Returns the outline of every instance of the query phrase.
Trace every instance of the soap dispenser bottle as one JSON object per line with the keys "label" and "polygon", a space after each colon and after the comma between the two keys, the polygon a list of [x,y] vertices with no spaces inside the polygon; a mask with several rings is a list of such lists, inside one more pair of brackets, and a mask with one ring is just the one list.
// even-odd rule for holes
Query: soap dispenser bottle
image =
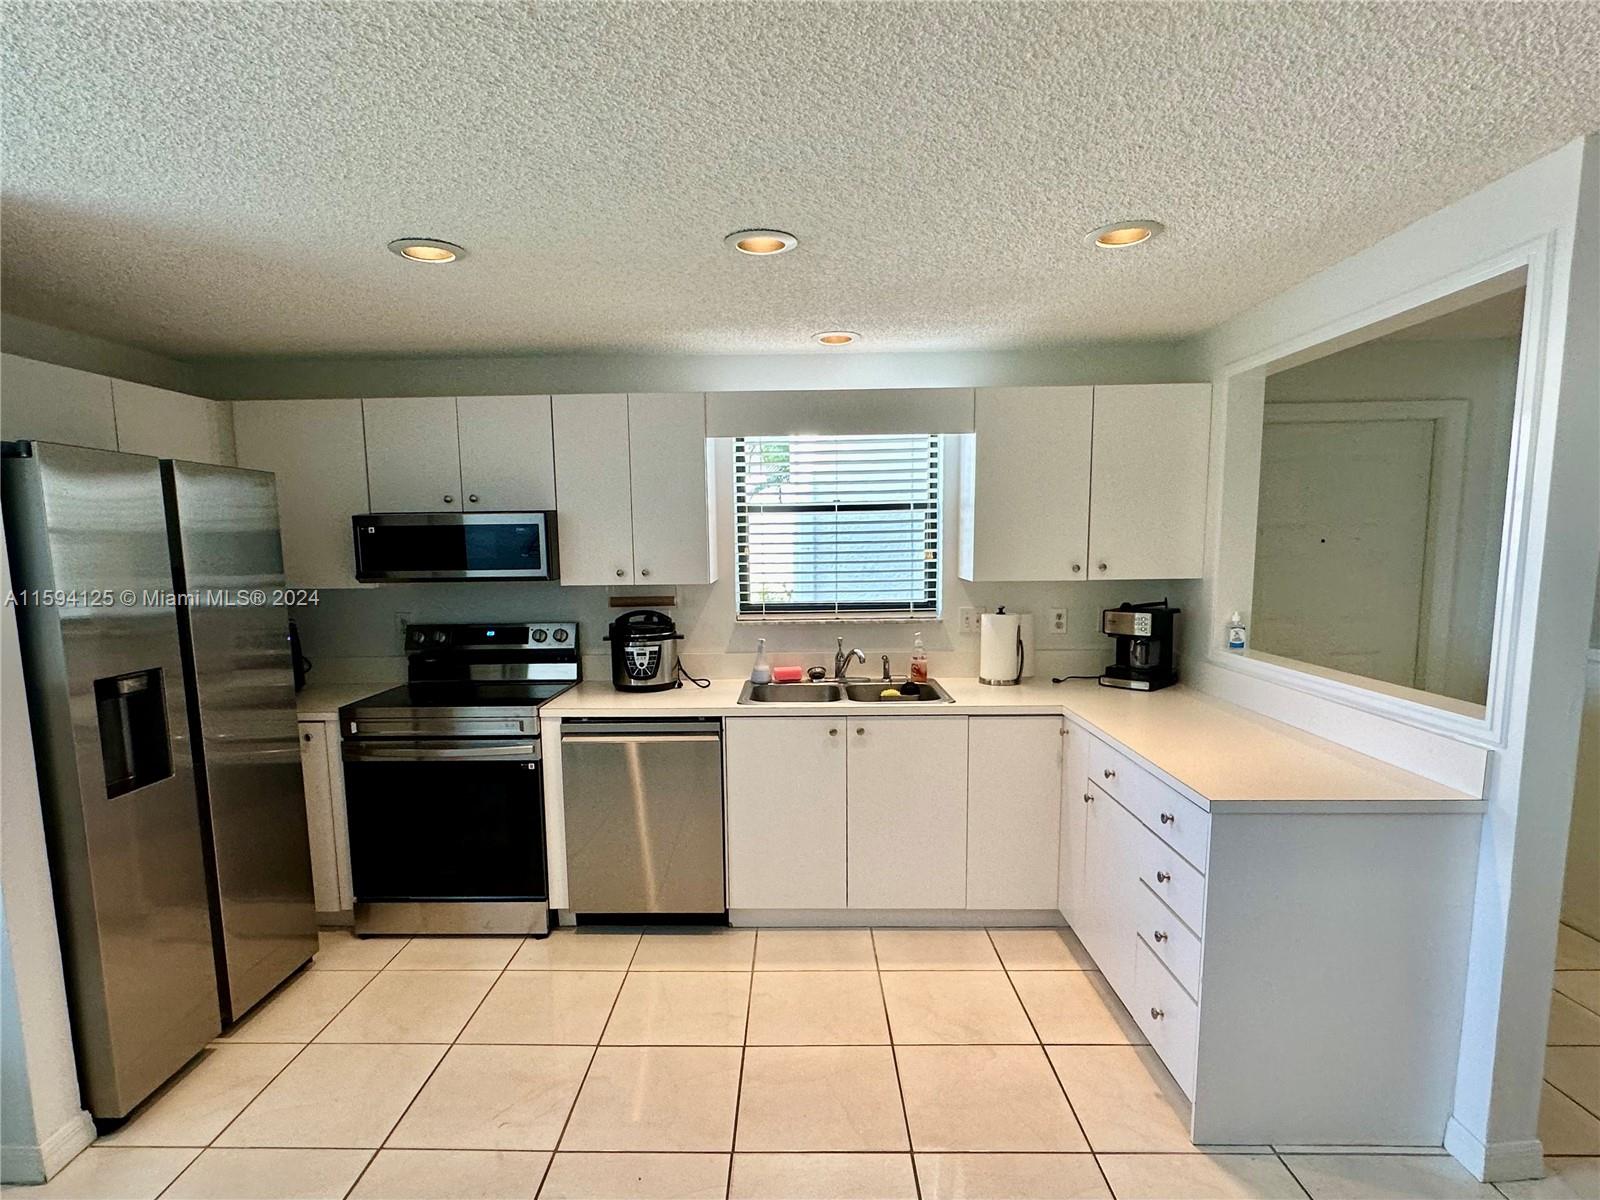
{"label": "soap dispenser bottle", "polygon": [[765,638],[758,639],[755,660],[750,673],[750,682],[754,684],[766,684],[771,682],[773,677],[772,669],[767,659],[765,649]]}
{"label": "soap dispenser bottle", "polygon": [[1246,648],[1246,630],[1240,612],[1236,610],[1230,616],[1227,626],[1227,647],[1230,651],[1241,652]]}
{"label": "soap dispenser bottle", "polygon": [[913,648],[910,659],[909,670],[909,677],[910,681],[919,683],[928,681],[928,672],[927,659],[922,639],[922,635],[919,630],[914,636]]}

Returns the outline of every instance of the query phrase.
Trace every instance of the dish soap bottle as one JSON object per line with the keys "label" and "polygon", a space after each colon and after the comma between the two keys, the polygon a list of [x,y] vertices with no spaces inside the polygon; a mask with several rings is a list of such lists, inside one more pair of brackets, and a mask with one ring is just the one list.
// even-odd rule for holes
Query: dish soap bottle
{"label": "dish soap bottle", "polygon": [[1227,627],[1227,648],[1231,651],[1243,651],[1245,647],[1245,627],[1239,611],[1235,610],[1231,615]]}
{"label": "dish soap bottle", "polygon": [[920,631],[915,634],[909,666],[909,681],[921,683],[928,681],[928,672],[927,659]]}
{"label": "dish soap bottle", "polygon": [[754,684],[766,684],[772,682],[773,674],[772,669],[766,657],[765,648],[765,638],[758,639],[755,661],[750,672],[750,682]]}

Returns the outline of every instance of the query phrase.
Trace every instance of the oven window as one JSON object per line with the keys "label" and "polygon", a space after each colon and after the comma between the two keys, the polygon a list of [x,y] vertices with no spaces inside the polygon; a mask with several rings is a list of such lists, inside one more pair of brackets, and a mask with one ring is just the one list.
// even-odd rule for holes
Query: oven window
{"label": "oven window", "polygon": [[345,762],[345,769],[353,890],[357,901],[416,900],[534,900],[547,898],[540,766],[522,762],[433,762],[400,760]]}
{"label": "oven window", "polygon": [[357,523],[361,570],[367,575],[448,571],[523,572],[543,573],[545,569],[543,526],[538,522],[510,522],[418,524]]}

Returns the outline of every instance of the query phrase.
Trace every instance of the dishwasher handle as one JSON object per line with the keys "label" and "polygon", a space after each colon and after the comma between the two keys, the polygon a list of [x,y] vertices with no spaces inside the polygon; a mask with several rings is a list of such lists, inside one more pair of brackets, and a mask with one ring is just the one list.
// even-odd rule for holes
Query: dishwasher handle
{"label": "dishwasher handle", "polygon": [[602,744],[614,744],[620,742],[721,741],[721,721],[715,718],[669,719],[661,720],[591,719],[563,720],[561,727],[562,739]]}
{"label": "dishwasher handle", "polygon": [[721,739],[719,734],[672,735],[664,734],[650,735],[644,734],[587,734],[574,737],[564,737],[562,741],[585,745],[630,745],[712,743],[720,743]]}

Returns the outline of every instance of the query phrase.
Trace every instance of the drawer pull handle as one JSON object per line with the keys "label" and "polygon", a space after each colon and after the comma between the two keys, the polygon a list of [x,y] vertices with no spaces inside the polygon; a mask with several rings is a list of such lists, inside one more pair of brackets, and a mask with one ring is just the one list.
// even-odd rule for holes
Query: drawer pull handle
{"label": "drawer pull handle", "polygon": [[1153,935],[1156,942],[1160,943],[1168,941],[1168,934],[1162,931],[1154,931]]}
{"label": "drawer pull handle", "polygon": [[1116,771],[1111,768],[1105,768],[1103,771],[1104,778],[1108,779],[1114,779],[1116,776]]}
{"label": "drawer pull handle", "polygon": [[1092,793],[1083,793],[1083,801],[1086,803],[1092,803],[1094,798]]}
{"label": "drawer pull handle", "polygon": [[1160,820],[1162,824],[1172,824],[1175,820],[1175,816],[1170,813],[1160,813]]}
{"label": "drawer pull handle", "polygon": [[866,731],[864,727],[857,727],[856,732],[857,736],[863,736]]}
{"label": "drawer pull handle", "polygon": [[1155,877],[1158,883],[1166,883],[1170,881],[1171,877],[1170,873],[1163,871],[1157,871]]}
{"label": "drawer pull handle", "polygon": [[839,732],[837,728],[830,728],[829,733],[830,736],[837,736]]}
{"label": "drawer pull handle", "polygon": [[1155,1007],[1151,1007],[1150,1012],[1151,1018],[1157,1020],[1164,1019],[1164,1010]]}

